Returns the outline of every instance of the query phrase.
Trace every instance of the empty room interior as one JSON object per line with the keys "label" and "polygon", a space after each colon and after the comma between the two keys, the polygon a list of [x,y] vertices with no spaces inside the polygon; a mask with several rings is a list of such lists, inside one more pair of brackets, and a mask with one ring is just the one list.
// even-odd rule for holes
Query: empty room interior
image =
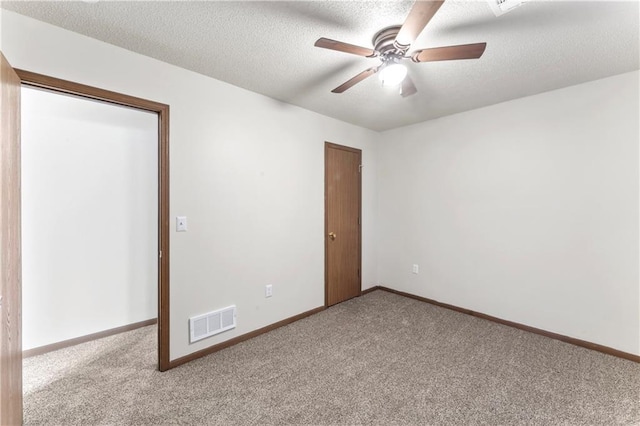
{"label": "empty room interior", "polygon": [[640,425],[640,3],[636,1],[125,1],[88,0],[0,2],[0,49],[2,53],[2,251],[0,424],[603,424]]}

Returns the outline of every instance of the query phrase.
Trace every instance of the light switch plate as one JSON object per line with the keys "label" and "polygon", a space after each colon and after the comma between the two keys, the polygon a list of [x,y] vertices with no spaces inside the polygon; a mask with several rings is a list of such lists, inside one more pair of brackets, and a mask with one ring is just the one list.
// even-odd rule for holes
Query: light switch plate
{"label": "light switch plate", "polygon": [[186,232],[187,230],[187,217],[185,216],[177,216],[176,219],[176,231],[179,232]]}

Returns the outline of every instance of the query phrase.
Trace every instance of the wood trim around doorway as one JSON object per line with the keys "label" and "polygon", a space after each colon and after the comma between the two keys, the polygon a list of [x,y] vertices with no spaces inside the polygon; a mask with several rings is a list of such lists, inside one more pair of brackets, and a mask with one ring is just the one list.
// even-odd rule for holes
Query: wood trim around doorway
{"label": "wood trim around doorway", "polygon": [[22,296],[20,283],[22,279],[21,244],[21,205],[20,182],[21,178],[20,119],[20,106],[21,84],[20,79],[2,53],[0,52],[0,210],[0,425],[21,425],[23,420],[22,344],[21,317]]}
{"label": "wood trim around doorway", "polygon": [[23,85],[49,90],[62,93],[157,113],[158,117],[158,240],[158,365],[159,371],[165,371],[171,368],[170,357],[170,340],[169,327],[170,323],[169,308],[169,292],[170,288],[169,277],[169,232],[170,228],[169,207],[169,105],[68,81],[23,70],[15,69]]}

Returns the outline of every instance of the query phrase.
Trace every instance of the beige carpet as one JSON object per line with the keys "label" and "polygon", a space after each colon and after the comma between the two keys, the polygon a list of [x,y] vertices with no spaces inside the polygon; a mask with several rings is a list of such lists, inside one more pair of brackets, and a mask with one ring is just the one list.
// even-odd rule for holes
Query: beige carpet
{"label": "beige carpet", "polygon": [[398,424],[583,425],[640,425],[640,364],[627,361],[381,291],[376,291],[282,328],[162,374],[156,371],[156,332],[153,326],[25,360],[25,424],[61,425],[131,424],[135,425],[204,424]]}

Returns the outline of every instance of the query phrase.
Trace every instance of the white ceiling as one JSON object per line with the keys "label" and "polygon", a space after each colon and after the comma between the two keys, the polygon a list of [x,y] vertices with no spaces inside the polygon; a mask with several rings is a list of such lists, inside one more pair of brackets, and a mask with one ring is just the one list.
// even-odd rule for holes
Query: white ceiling
{"label": "white ceiling", "polygon": [[204,1],[100,2],[92,4],[83,2],[3,2],[2,7],[232,84],[295,105],[365,127],[380,131],[630,71],[640,69],[640,14],[638,1],[538,1],[525,3],[522,7],[496,18],[486,1],[446,1],[412,47],[420,48],[481,42],[488,42],[483,58],[472,60],[409,64],[409,71],[418,89],[418,94],[404,99],[391,89],[382,88],[375,75],[342,94],[330,93],[332,89],[379,61],[314,47],[314,42],[322,36],[370,48],[373,34],[386,26],[402,24],[413,2],[402,0],[390,2],[366,1]]}

